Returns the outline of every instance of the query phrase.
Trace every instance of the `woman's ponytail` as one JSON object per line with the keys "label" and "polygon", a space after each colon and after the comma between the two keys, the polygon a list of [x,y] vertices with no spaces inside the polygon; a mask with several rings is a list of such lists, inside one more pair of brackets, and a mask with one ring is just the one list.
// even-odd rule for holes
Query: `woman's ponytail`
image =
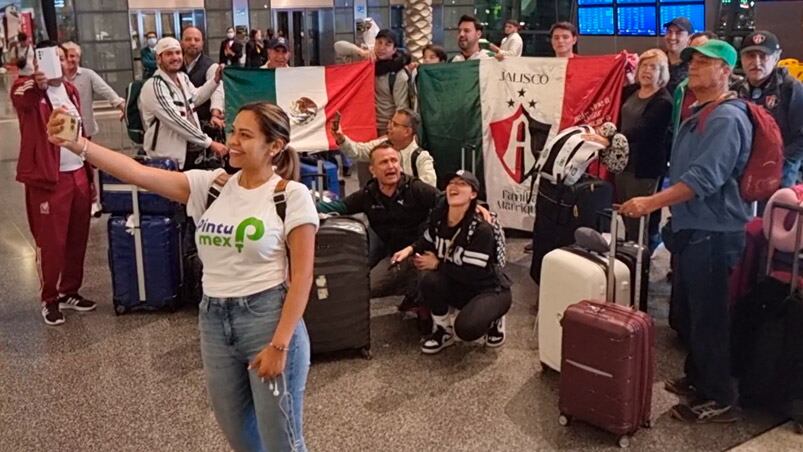
{"label": "woman's ponytail", "polygon": [[276,168],[276,173],[285,179],[295,181],[300,181],[300,162],[298,153],[291,146],[286,146],[284,150],[277,154],[274,158],[272,163]]}

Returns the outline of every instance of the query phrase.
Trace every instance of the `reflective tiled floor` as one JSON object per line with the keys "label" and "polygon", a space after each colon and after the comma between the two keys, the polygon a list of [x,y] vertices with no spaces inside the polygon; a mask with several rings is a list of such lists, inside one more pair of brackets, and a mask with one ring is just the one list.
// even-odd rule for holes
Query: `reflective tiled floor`
{"label": "reflective tiled floor", "polygon": [[[24,213],[22,186],[14,181],[18,129],[7,104],[7,84],[0,100],[0,213],[0,364],[0,451],[78,450],[117,451],[212,451],[227,450],[207,404],[199,354],[195,312],[191,307],[176,313],[114,315],[110,302],[111,290],[107,264],[105,218],[93,220],[83,294],[100,302],[97,312],[85,314],[68,313],[66,325],[46,328],[39,315],[35,254]],[[312,451],[431,451],[618,450],[613,437],[581,423],[565,428],[557,425],[557,374],[541,371],[533,333],[535,288],[528,275],[529,256],[522,253],[525,239],[511,239],[511,273],[515,280],[514,304],[508,318],[509,343],[497,351],[462,343],[435,356],[420,355],[415,325],[401,320],[393,309],[397,299],[377,300],[372,311],[373,361],[347,355],[314,360],[306,391],[305,424],[307,443]],[[670,419],[667,412],[676,399],[655,385],[653,411],[656,426],[635,435],[633,451],[723,450],[740,445],[746,450],[799,450],[801,442],[782,426],[759,438],[750,440],[779,424],[779,420],[748,412],[745,421],[734,425],[687,426]],[[651,288],[651,310],[657,322],[657,381],[676,375],[681,368],[682,353],[666,323],[668,287],[664,281],[667,256],[661,253],[654,263]],[[105,129],[104,143],[123,143],[115,117],[109,115],[100,125]]]}

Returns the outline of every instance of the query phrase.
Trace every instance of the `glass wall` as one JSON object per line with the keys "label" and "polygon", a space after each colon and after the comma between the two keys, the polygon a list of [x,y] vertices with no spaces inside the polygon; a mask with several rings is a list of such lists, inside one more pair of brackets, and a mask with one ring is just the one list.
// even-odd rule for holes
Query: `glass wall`
{"label": "glass wall", "polygon": [[205,7],[207,27],[206,34],[206,40],[207,52],[216,62],[218,59],[218,51],[220,47],[220,43],[224,40],[226,33],[226,29],[234,26],[234,19],[232,5],[232,0],[205,0]]}
{"label": "glass wall", "polygon": [[129,21],[127,0],[83,0],[73,2],[77,38],[82,48],[82,64],[96,71],[119,93],[124,93],[127,85],[132,80],[132,60],[131,56],[132,44]]}

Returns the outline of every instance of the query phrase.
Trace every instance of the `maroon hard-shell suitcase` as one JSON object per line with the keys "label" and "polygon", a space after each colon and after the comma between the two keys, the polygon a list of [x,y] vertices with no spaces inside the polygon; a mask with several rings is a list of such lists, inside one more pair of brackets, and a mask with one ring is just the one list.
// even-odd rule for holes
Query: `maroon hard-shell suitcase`
{"label": "maroon hard-shell suitcase", "polygon": [[[566,425],[573,419],[583,421],[606,430],[619,436],[619,445],[626,448],[629,444],[630,436],[641,427],[650,427],[652,389],[655,365],[654,344],[654,325],[651,317],[646,313],[633,308],[609,303],[604,300],[585,300],[568,307],[561,321],[563,329],[559,399],[560,423]],[[611,240],[610,256],[615,256],[616,240]],[[633,287],[637,298],[639,298],[639,287]],[[609,298],[612,284],[609,277]],[[644,244],[642,232],[640,246]],[[637,278],[637,286],[642,278]]]}

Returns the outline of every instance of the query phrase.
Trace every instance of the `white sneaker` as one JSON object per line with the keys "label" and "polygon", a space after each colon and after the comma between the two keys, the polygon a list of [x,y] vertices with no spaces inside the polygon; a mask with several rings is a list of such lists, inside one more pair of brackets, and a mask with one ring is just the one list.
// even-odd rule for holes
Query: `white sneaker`
{"label": "white sneaker", "polygon": [[95,218],[99,218],[102,214],[102,207],[100,203],[98,202],[94,202],[91,207],[91,216]]}

